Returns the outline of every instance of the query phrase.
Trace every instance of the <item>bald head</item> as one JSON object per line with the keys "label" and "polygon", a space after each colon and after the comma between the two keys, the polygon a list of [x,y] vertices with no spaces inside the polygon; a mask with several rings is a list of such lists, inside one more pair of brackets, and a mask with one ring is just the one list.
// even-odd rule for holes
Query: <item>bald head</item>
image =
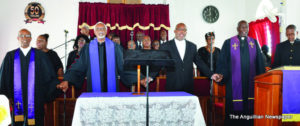
{"label": "bald head", "polygon": [[242,21],[239,21],[237,28],[238,34],[240,36],[244,36],[244,37],[248,35],[248,31],[249,31],[248,27],[248,23],[244,20],[240,20]]}
{"label": "bald head", "polygon": [[32,39],[31,36],[31,32],[29,30],[25,29],[21,29],[18,33],[18,37],[17,38],[22,48],[26,48],[29,47],[30,43]]}
{"label": "bald head", "polygon": [[183,23],[179,23],[178,25],[177,23],[175,30],[174,29],[175,37],[176,39],[182,41],[180,40],[184,40],[186,35],[187,31],[186,25]]}

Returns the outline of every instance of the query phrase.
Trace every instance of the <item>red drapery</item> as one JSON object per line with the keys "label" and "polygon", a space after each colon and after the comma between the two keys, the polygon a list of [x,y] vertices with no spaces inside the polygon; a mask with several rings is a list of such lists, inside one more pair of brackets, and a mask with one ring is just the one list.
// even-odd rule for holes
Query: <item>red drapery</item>
{"label": "red drapery", "polygon": [[137,31],[141,31],[150,36],[152,40],[159,39],[160,30],[164,30],[168,31],[170,26],[169,17],[169,5],[148,5],[140,4],[136,5],[118,4],[96,3],[79,2],[79,10],[78,29],[77,34],[81,33],[79,27],[84,23],[90,26],[91,31],[90,32],[91,36],[95,35],[94,34],[92,27],[94,25],[99,21],[104,22],[108,27],[108,33],[113,32],[120,36],[122,46],[125,46],[127,41],[131,39],[130,34],[131,30],[134,30],[134,39],[136,38],[135,35]]}
{"label": "red drapery", "polygon": [[259,43],[261,47],[264,45],[268,45],[268,41],[270,43],[271,47],[269,47],[271,50],[272,58],[272,62],[273,64],[273,60],[276,49],[276,46],[279,42],[280,44],[280,33],[279,18],[277,17],[276,16],[277,20],[275,23],[272,23],[266,16],[266,18],[259,20],[254,21],[249,23],[249,36],[256,39]]}

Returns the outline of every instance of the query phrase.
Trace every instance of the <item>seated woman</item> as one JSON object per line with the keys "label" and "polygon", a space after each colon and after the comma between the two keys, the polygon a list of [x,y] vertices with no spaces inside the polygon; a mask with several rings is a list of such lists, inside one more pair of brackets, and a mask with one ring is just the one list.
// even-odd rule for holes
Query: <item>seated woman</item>
{"label": "seated woman", "polygon": [[212,49],[213,55],[212,53],[213,57],[213,68],[214,72],[213,70],[214,73],[216,68],[216,63],[218,56],[219,55],[221,50],[219,48],[215,47],[214,48],[215,36],[214,32],[209,32],[205,34],[206,43],[207,45],[198,49],[198,53],[207,66],[210,68],[211,65],[209,64],[211,63],[210,60],[211,45],[211,41],[212,43],[213,51]]}
{"label": "seated woman", "polygon": [[75,41],[73,47],[75,50],[71,51],[69,54],[67,62],[67,69],[69,69],[74,62],[76,58],[77,60],[79,57],[79,53],[82,48],[83,48],[86,43],[89,43],[89,38],[85,35],[81,34],[77,36]]}
{"label": "seated woman", "polygon": [[154,40],[152,44],[152,49],[155,50],[159,50],[160,44],[158,40]]}
{"label": "seated woman", "polygon": [[58,75],[56,76],[62,77],[63,75],[63,65],[57,53],[54,51],[47,48],[48,41],[49,35],[47,34],[41,34],[43,35],[39,35],[36,41],[36,43],[37,49],[38,49],[46,53],[48,56],[53,66],[53,70],[54,69],[56,74]]}

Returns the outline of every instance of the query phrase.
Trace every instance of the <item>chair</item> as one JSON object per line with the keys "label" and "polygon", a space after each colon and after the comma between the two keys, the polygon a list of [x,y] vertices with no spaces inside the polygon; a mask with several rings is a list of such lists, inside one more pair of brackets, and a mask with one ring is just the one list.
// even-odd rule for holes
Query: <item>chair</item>
{"label": "chair", "polygon": [[215,82],[214,81],[213,86],[214,90],[213,91],[214,104],[213,105],[214,109],[213,110],[213,123],[216,124],[216,119],[217,121],[216,117],[218,117],[215,115],[220,115],[223,117],[221,118],[224,123],[225,117],[225,97],[226,89],[225,85],[220,85]]}

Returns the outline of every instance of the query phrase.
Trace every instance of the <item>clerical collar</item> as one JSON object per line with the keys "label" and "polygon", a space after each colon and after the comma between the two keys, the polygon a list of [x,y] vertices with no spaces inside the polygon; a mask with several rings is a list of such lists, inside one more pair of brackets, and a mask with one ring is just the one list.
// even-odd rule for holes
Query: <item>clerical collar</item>
{"label": "clerical collar", "polygon": [[294,44],[295,41],[290,41],[291,44]]}
{"label": "clerical collar", "polygon": [[23,53],[25,57],[26,56],[30,50],[32,48],[30,47],[24,48],[20,47],[20,49]]}
{"label": "clerical collar", "polygon": [[238,35],[239,38],[244,41],[246,38],[246,36],[240,36]]}

